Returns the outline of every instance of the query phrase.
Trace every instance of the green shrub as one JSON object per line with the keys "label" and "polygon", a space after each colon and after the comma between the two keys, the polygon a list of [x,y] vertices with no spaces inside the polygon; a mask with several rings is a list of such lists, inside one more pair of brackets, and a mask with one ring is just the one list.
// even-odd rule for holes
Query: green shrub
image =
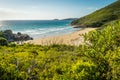
{"label": "green shrub", "polygon": [[9,46],[1,46],[0,49],[0,80],[10,80],[8,79],[15,80],[119,80],[120,78],[120,29],[120,22],[118,21],[112,24],[98,30],[96,30],[92,31],[87,34],[84,35],[85,40],[85,44],[78,47],[77,46],[63,45],[57,45],[43,46],[39,45],[27,44],[21,45],[9,44]]}
{"label": "green shrub", "polygon": [[17,45],[15,43],[11,42],[11,44],[10,42],[8,46],[11,47],[16,47]]}
{"label": "green shrub", "polygon": [[[120,46],[120,21],[116,21],[116,24],[115,22],[112,24],[100,30],[92,31],[88,34],[85,35],[85,40],[86,44],[83,49],[84,49],[84,51],[86,52],[82,53],[83,57],[85,57],[89,60],[93,62],[97,67],[98,65],[97,71],[95,72],[99,72],[99,79],[103,80],[103,79],[108,80],[115,79],[113,78],[119,79],[119,76],[114,75],[116,74],[116,72],[117,72],[115,68],[116,67],[113,67],[117,64],[113,64],[115,65],[113,66],[111,63],[116,63],[118,64],[118,63],[120,60],[118,61],[112,60],[112,56],[116,57],[115,56],[115,54],[118,53],[118,50],[117,50]],[[89,40],[89,43],[92,43],[90,44],[88,44],[88,43]],[[119,68],[120,66],[116,66]],[[115,71],[116,71],[115,73],[114,71]],[[87,45],[89,46],[86,46]]]}
{"label": "green shrub", "polygon": [[5,39],[5,33],[2,31],[0,31],[0,37],[4,37]]}
{"label": "green shrub", "polygon": [[7,39],[6,39],[2,37],[0,37],[0,46],[4,46],[9,44],[8,43]]}

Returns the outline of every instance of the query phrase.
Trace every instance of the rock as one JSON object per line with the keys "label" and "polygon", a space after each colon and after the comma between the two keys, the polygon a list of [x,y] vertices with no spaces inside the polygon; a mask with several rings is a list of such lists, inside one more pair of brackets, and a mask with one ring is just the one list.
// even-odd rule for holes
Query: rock
{"label": "rock", "polygon": [[20,36],[21,36],[21,32],[18,32],[17,35]]}
{"label": "rock", "polygon": [[5,30],[4,33],[8,35],[12,35],[13,34],[12,30]]}
{"label": "rock", "polygon": [[23,41],[31,40],[31,37],[30,36],[26,34],[22,34],[21,37],[21,39],[25,40]]}
{"label": "rock", "polygon": [[12,30],[5,30],[4,33],[5,33],[5,37],[8,41],[9,42],[15,41],[13,39],[13,34]]}
{"label": "rock", "polygon": [[23,34],[20,32],[19,32],[16,34],[13,33],[12,30],[5,30],[4,33],[5,33],[5,37],[8,41],[8,42],[21,41],[33,40],[33,38],[32,38],[27,34]]}

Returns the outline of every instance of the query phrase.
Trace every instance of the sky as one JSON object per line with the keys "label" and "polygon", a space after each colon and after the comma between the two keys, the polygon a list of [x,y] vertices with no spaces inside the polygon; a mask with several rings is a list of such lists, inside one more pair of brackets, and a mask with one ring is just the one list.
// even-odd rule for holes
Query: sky
{"label": "sky", "polygon": [[86,15],[91,13],[103,7],[107,6],[107,5],[112,3],[116,1],[117,0],[0,0],[0,20],[43,20],[56,19],[73,18],[79,18]]}

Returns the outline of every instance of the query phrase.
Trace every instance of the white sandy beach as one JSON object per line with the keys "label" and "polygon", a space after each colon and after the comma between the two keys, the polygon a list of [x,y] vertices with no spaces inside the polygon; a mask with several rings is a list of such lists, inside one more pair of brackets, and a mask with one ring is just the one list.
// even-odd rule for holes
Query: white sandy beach
{"label": "white sandy beach", "polygon": [[69,34],[62,35],[58,36],[54,36],[42,38],[32,40],[25,42],[27,43],[41,45],[45,45],[56,44],[60,44],[73,45],[77,45],[75,46],[82,44],[84,42],[84,38],[83,38],[82,34],[89,33],[87,32],[97,29],[95,28],[86,28],[84,29],[83,29],[79,31]]}

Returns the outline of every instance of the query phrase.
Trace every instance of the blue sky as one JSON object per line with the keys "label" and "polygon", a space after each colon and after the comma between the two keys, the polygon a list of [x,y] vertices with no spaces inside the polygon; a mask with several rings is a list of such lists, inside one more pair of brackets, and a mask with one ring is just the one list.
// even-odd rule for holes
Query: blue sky
{"label": "blue sky", "polygon": [[88,14],[109,4],[117,0],[0,0],[0,20],[25,20],[23,19],[27,20],[40,19],[38,20],[45,19],[52,19],[56,18],[60,19],[67,18],[78,18]]}

